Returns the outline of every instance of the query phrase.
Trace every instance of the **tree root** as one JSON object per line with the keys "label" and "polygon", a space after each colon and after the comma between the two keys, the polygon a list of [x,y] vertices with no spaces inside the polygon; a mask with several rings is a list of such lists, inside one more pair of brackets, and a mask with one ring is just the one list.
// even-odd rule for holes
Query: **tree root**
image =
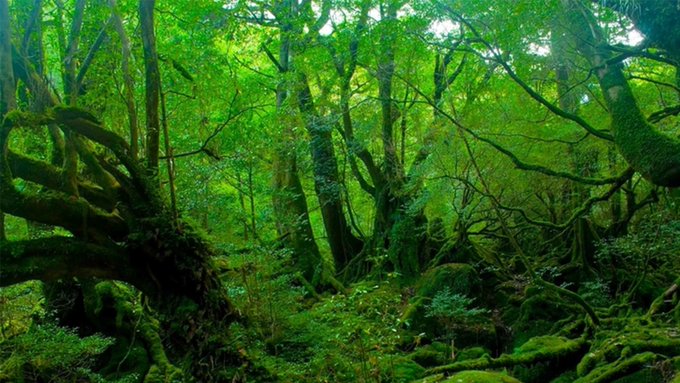
{"label": "tree root", "polygon": [[548,336],[533,338],[519,349],[519,353],[513,354],[504,354],[497,358],[491,358],[487,356],[477,359],[463,361],[443,366],[437,367],[427,370],[427,375],[433,375],[441,373],[449,373],[468,370],[479,370],[509,367],[517,365],[529,365],[544,361],[568,358],[582,353],[587,345],[586,339],[582,338],[573,340],[565,338]]}

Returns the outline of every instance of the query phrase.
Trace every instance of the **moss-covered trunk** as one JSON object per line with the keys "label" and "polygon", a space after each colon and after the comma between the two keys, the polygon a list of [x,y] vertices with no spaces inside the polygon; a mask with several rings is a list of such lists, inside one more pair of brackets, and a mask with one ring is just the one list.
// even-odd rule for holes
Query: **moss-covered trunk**
{"label": "moss-covered trunk", "polygon": [[580,51],[591,63],[603,93],[611,120],[611,126],[617,147],[624,158],[635,170],[657,186],[680,187],[680,140],[660,133],[647,120],[642,112],[623,72],[621,58],[614,58],[603,31],[591,11],[578,2],[568,1],[572,11],[572,30],[578,31],[582,44],[578,47]]}

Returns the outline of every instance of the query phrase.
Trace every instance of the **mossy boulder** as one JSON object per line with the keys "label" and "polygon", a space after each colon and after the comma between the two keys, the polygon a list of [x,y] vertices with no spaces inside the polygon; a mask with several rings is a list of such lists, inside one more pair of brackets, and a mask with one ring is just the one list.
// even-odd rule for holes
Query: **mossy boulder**
{"label": "mossy boulder", "polygon": [[554,355],[554,357],[547,359],[531,365],[518,364],[513,367],[511,374],[526,383],[541,383],[549,381],[559,376],[561,372],[574,368],[582,354],[579,349],[585,352],[584,347],[578,345],[578,343],[567,338],[556,336],[541,336],[532,338],[515,350],[515,355],[544,353],[547,355]]}
{"label": "mossy boulder", "polygon": [[444,364],[448,362],[450,357],[450,351],[448,354],[444,351],[430,345],[426,345],[418,348],[413,352],[407,356],[412,360],[424,367],[431,367]]}
{"label": "mossy boulder", "polygon": [[455,263],[449,263],[433,268],[424,273],[416,285],[416,295],[420,297],[425,297],[432,298],[438,292],[445,288],[449,288],[450,292],[470,296],[478,296],[481,289],[481,281],[477,273],[472,266],[467,264]]}
{"label": "mossy boulder", "polygon": [[449,377],[447,377],[443,374],[432,375],[411,383],[522,383],[522,382],[512,377],[497,372],[477,371],[465,371],[453,375]]}
{"label": "mossy boulder", "polygon": [[451,376],[441,383],[522,383],[522,382],[512,377],[500,373],[481,371],[464,371]]}
{"label": "mossy boulder", "polygon": [[525,300],[520,307],[519,316],[512,325],[514,331],[512,343],[514,347],[524,344],[532,338],[552,333],[558,329],[554,329],[556,323],[564,319],[569,312],[573,312],[564,301],[552,293],[536,287],[527,288]]}
{"label": "mossy boulder", "polygon": [[456,361],[462,361],[476,359],[481,358],[486,355],[490,355],[490,351],[482,347],[470,347],[459,351],[456,356]]}
{"label": "mossy boulder", "polygon": [[402,357],[388,357],[381,361],[380,366],[381,375],[384,379],[384,381],[396,383],[406,383],[411,382],[425,374],[424,373],[426,369],[414,361],[406,357]]}

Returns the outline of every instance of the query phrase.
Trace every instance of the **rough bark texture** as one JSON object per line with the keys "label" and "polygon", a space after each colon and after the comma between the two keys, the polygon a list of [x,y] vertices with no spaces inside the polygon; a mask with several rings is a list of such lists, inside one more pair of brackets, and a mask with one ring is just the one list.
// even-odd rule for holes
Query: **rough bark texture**
{"label": "rough bark texture", "polygon": [[343,270],[352,259],[361,251],[363,244],[352,232],[344,213],[342,193],[343,186],[339,178],[337,162],[333,146],[332,135],[332,126],[321,118],[315,110],[312,96],[307,79],[304,74],[299,74],[298,92],[297,96],[299,108],[304,118],[307,131],[310,136],[310,148],[313,164],[315,190],[318,198],[328,242],[333,256],[336,271]]}

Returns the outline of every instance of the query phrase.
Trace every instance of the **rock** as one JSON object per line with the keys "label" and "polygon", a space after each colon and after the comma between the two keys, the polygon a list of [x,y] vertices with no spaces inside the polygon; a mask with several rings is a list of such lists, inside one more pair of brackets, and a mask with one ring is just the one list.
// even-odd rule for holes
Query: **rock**
{"label": "rock", "polygon": [[380,366],[381,376],[385,377],[385,381],[397,383],[406,383],[411,382],[424,374],[425,370],[421,365],[410,359],[405,357],[389,357],[381,361]]}
{"label": "rock", "polygon": [[453,375],[441,383],[522,383],[522,382],[512,377],[500,373],[480,371],[465,371]]}

